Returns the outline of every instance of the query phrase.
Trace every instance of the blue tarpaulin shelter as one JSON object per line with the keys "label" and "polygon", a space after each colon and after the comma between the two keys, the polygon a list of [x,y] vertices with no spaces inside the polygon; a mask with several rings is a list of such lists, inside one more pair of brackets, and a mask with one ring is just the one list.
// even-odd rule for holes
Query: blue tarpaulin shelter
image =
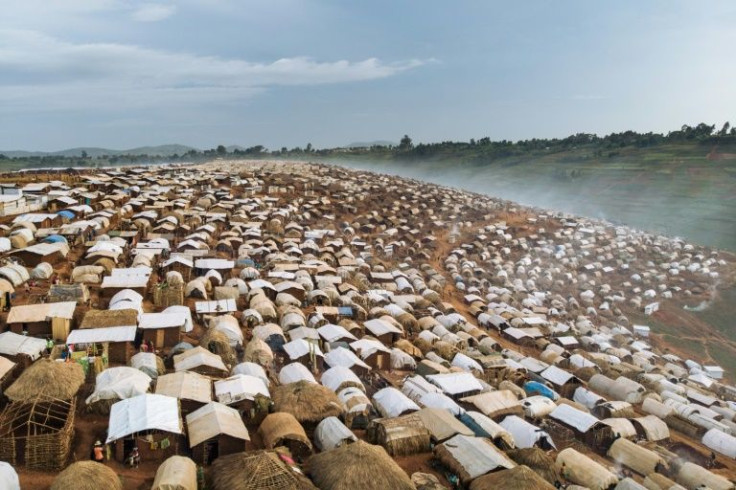
{"label": "blue tarpaulin shelter", "polygon": [[55,213],[67,219],[72,220],[75,218],[75,214],[72,211],[68,210],[63,210]]}
{"label": "blue tarpaulin shelter", "polygon": [[55,234],[54,235],[50,235],[42,240],[44,241],[42,242],[53,243],[67,243],[67,239],[61,235]]}
{"label": "blue tarpaulin shelter", "polygon": [[523,388],[526,394],[530,396],[535,395],[540,395],[555,400],[559,398],[559,395],[555,391],[543,384],[539,382],[533,381],[529,381],[524,384]]}

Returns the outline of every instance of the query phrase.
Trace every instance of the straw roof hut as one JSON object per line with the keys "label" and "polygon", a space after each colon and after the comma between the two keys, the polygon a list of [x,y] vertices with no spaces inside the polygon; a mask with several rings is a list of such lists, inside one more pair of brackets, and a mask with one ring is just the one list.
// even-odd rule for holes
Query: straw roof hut
{"label": "straw roof hut", "polygon": [[268,415],[261,424],[258,430],[264,444],[267,449],[273,449],[282,446],[287,447],[297,459],[303,458],[309,455],[312,451],[312,445],[304,429],[299,422],[291,413],[281,412],[276,412]]}
{"label": "straw roof hut", "polygon": [[369,442],[381,445],[391,456],[400,456],[428,452],[431,448],[431,434],[421,417],[415,412],[404,416],[389,418],[383,418],[372,420],[367,427],[366,435]]}
{"label": "straw roof hut", "polygon": [[122,490],[123,486],[120,479],[114,471],[106,465],[92,461],[78,461],[69,466],[56,477],[51,486],[51,490],[97,490],[101,489],[118,490]]}
{"label": "straw roof hut", "polygon": [[257,337],[253,337],[247,344],[245,347],[245,351],[243,361],[253,362],[264,366],[268,366],[273,362],[274,356],[269,344],[263,340]]}
{"label": "straw roof hut", "polygon": [[136,326],[138,323],[138,310],[131,308],[114,310],[88,310],[85,315],[79,328],[81,329],[94,328],[103,328],[121,326]]}
{"label": "straw roof hut", "polygon": [[82,366],[76,363],[69,363],[57,362],[50,359],[40,359],[25,370],[11,386],[5,391],[5,395],[13,402],[27,401],[40,395],[48,396],[61,400],[68,400],[73,399],[86,378]]}
{"label": "straw roof hut", "polygon": [[235,351],[230,344],[230,339],[223,331],[213,328],[208,328],[200,340],[200,346],[202,346],[211,352],[220,356],[225,364],[229,366],[233,366],[237,364],[237,356]]}
{"label": "straw roof hut", "polygon": [[350,488],[373,489],[411,490],[415,488],[408,476],[385,451],[382,447],[369,444],[362,441],[358,441],[311,457],[308,461],[307,470],[318,487],[323,490],[334,490]]}
{"label": "straw roof hut", "polygon": [[321,385],[302,380],[295,383],[280,386],[274,389],[272,395],[275,411],[291,413],[300,423],[316,424],[326,417],[334,416],[338,417],[343,414],[344,408],[336,394],[329,389]]}
{"label": "straw roof hut", "polygon": [[248,451],[221,457],[213,462],[211,474],[213,490],[315,490],[316,488],[306,477],[292,469],[273,451]]}
{"label": "straw roof hut", "polygon": [[551,490],[555,488],[554,486],[545,480],[527,466],[522,465],[517,467],[488,474],[480,477],[472,481],[470,485],[470,490],[493,490],[497,489],[512,490]]}
{"label": "straw roof hut", "polygon": [[506,451],[507,456],[519,465],[525,466],[531,469],[538,474],[541,478],[550,483],[554,483],[557,478],[555,471],[555,460],[549,453],[537,447],[514,449]]}

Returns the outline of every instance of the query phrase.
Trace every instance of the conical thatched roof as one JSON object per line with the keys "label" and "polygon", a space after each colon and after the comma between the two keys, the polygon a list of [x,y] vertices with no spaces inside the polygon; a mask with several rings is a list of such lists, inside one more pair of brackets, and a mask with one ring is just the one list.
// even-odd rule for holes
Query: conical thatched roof
{"label": "conical thatched roof", "polygon": [[414,490],[414,486],[408,476],[386,452],[382,447],[369,444],[363,441],[358,441],[352,444],[342,446],[333,450],[312,456],[307,462],[307,470],[318,487],[323,490],[338,490],[352,488],[366,490],[382,490],[386,489],[399,490]]}
{"label": "conical thatched roof", "polygon": [[493,490],[497,489],[512,490],[551,490],[555,488],[554,486],[543,479],[535,472],[528,467],[522,465],[514,468],[491,473],[482,476],[474,480],[470,485],[470,490]]}
{"label": "conical thatched roof", "polygon": [[307,478],[294,471],[279,458],[278,454],[272,451],[252,451],[233,454],[217,458],[211,466],[212,490],[311,490],[316,489]]}
{"label": "conical thatched roof", "polygon": [[73,398],[86,379],[81,365],[74,363],[59,362],[48,359],[40,359],[25,370],[19,377],[5,392],[6,396],[13,402],[25,401],[40,395],[44,395],[61,400],[69,400]]}
{"label": "conical thatched roof", "polygon": [[336,394],[324,386],[306,381],[301,381],[280,386],[273,390],[272,397],[276,411],[291,413],[301,423],[307,422],[316,423],[329,416],[340,416],[345,409]]}
{"label": "conical thatched roof", "polygon": [[57,476],[51,486],[51,490],[119,490],[123,489],[122,483],[116,473],[106,465],[92,461],[79,461],[69,466]]}

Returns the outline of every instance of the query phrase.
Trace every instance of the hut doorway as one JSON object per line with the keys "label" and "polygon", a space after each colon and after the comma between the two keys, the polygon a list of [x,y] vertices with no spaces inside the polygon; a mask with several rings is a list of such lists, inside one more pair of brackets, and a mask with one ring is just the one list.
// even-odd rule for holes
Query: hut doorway
{"label": "hut doorway", "polygon": [[219,454],[219,445],[217,441],[209,441],[204,443],[204,465],[208,465],[212,463],[216,459],[218,458]]}

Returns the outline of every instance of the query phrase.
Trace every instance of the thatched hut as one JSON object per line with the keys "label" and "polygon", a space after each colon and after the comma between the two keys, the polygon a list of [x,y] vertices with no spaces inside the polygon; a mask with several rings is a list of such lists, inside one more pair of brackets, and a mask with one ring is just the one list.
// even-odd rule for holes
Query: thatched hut
{"label": "thatched hut", "polygon": [[229,366],[233,366],[237,364],[237,356],[235,351],[230,344],[230,340],[226,334],[222,331],[214,328],[208,328],[200,340],[200,345],[215,354],[219,355],[225,364]]}
{"label": "thatched hut", "polygon": [[525,466],[531,469],[536,473],[544,480],[549,483],[554,483],[558,478],[555,469],[555,459],[546,451],[537,447],[514,449],[506,451],[506,455],[519,465]]}
{"label": "thatched hut", "polygon": [[267,366],[271,364],[274,358],[273,353],[269,344],[257,337],[255,337],[250,340],[246,346],[243,360],[256,363],[262,366]]}
{"label": "thatched hut", "polygon": [[344,407],[335,393],[329,389],[321,385],[302,380],[295,383],[280,386],[274,389],[272,395],[275,411],[289,413],[308,428],[312,428],[323,419],[330,416],[338,417],[344,413]]}
{"label": "thatched hut", "polygon": [[353,444],[342,446],[332,451],[321,453],[310,458],[308,462],[307,470],[318,487],[324,490],[335,490],[348,488],[375,489],[410,490],[415,488],[410,479],[398,465],[381,447],[359,441]]}
{"label": "thatched hut", "polygon": [[553,490],[555,487],[541,477],[527,466],[522,465],[517,467],[488,474],[480,477],[472,481],[470,485],[470,490],[493,490],[497,489],[512,490]]}
{"label": "thatched hut", "polygon": [[58,362],[48,359],[40,359],[25,370],[11,386],[5,391],[5,395],[13,402],[24,402],[35,398],[40,395],[62,400],[72,400],[86,379],[82,366],[76,363],[68,363]]}
{"label": "thatched hut", "polygon": [[410,455],[431,451],[431,434],[418,414],[414,413],[399,417],[374,419],[370,422],[366,431],[367,441],[384,447],[389,455],[396,456]]}
{"label": "thatched hut", "polygon": [[213,464],[210,470],[212,490],[315,490],[316,488],[307,478],[287,465],[275,451],[253,451],[238,453],[218,458]]}
{"label": "thatched hut", "polygon": [[14,466],[22,466],[36,470],[59,470],[65,465],[70,452],[74,429],[75,400],[65,401],[44,395],[40,395],[32,399],[10,404],[0,414],[0,460],[7,461]]}
{"label": "thatched hut", "polygon": [[197,490],[197,468],[195,463],[190,458],[175,455],[170,457],[163,462],[157,470],[151,490]]}
{"label": "thatched hut", "polygon": [[264,444],[267,449],[273,449],[279,447],[286,447],[297,460],[302,460],[310,455],[312,451],[312,445],[303,428],[299,422],[291,413],[281,412],[276,412],[268,415],[261,424],[258,430]]}
{"label": "thatched hut", "polygon": [[98,490],[102,489],[111,490],[122,490],[123,486],[121,481],[117,474],[109,467],[101,463],[90,461],[79,461],[72,464],[59,474],[54,480],[49,490]]}

